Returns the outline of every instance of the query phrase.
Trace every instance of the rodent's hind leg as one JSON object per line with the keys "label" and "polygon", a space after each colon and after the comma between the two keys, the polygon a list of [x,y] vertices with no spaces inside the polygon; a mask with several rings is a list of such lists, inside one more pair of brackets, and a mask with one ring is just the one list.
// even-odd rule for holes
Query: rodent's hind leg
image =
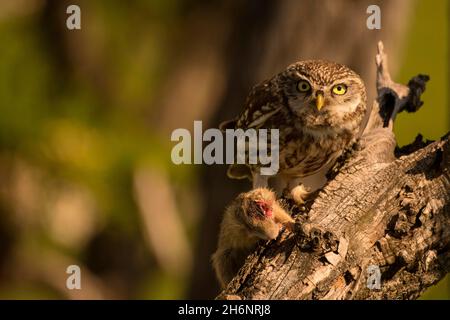
{"label": "rodent's hind leg", "polygon": [[231,250],[217,250],[211,257],[213,267],[215,271],[218,280],[222,289],[228,284],[235,274],[236,270],[235,269],[234,262],[231,258]]}
{"label": "rodent's hind leg", "polygon": [[247,256],[251,250],[245,250],[226,248],[228,249],[219,249],[213,254],[211,258],[212,264],[216,274],[218,280],[222,289],[224,289],[237,273],[244,263]]}

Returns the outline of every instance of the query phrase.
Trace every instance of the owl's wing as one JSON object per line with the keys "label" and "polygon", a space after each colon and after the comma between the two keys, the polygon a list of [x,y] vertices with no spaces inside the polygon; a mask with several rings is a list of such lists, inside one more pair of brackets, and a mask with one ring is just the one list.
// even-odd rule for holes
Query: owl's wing
{"label": "owl's wing", "polygon": [[[240,128],[245,130],[250,128],[257,129],[265,125],[270,118],[281,110],[283,103],[281,96],[277,91],[276,87],[273,83],[273,81],[267,80],[253,87],[248,96],[243,111],[239,117],[235,119],[223,122],[222,122],[219,127],[223,132],[227,129],[236,129]],[[251,167],[245,164],[233,164],[229,166],[227,173],[228,177],[235,179],[243,179],[247,178],[252,180],[252,174]]]}
{"label": "owl's wing", "polygon": [[[231,164],[228,168],[227,172],[227,176],[232,179],[245,179],[247,178],[251,180],[252,178],[251,169],[248,165],[244,164]],[[234,119],[225,121],[219,124],[219,128],[223,133],[227,129],[235,129],[238,121],[238,117]]]}
{"label": "owl's wing", "polygon": [[282,100],[281,95],[277,94],[277,89],[270,80],[267,80],[253,87],[246,100],[243,111],[237,118],[222,122],[219,126],[219,130],[224,131],[227,129],[235,129],[240,128],[244,129],[253,128],[257,129],[264,125],[271,117],[281,110],[282,106]]}
{"label": "owl's wing", "polygon": [[252,128],[256,129],[262,127],[270,118],[281,110],[283,105],[282,96],[278,91],[278,89],[274,82],[275,81],[267,80],[253,87],[247,98],[243,111],[237,120],[236,124],[236,128],[241,128],[245,129]]}
{"label": "owl's wing", "polygon": [[225,132],[226,129],[235,129],[237,124],[238,118],[234,118],[236,119],[228,120],[224,121],[219,124],[219,129],[223,132]]}

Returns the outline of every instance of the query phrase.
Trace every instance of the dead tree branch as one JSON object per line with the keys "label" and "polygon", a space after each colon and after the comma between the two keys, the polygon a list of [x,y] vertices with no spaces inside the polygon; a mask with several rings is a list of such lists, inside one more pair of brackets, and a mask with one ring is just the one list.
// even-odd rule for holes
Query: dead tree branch
{"label": "dead tree branch", "polygon": [[[407,86],[393,82],[389,73],[386,56],[381,42],[376,56],[378,97],[374,103],[367,126],[358,144],[331,174],[329,182],[310,203],[304,211],[296,214],[298,229],[295,233],[284,232],[279,239],[262,245],[250,256],[238,274],[217,298],[222,299],[411,299],[418,298],[424,290],[444,277],[450,270],[450,147],[449,133],[436,142],[423,142],[420,135],[413,144],[397,150],[395,137],[392,131],[395,116],[402,111],[415,112],[422,104],[420,97],[424,90],[428,76],[420,75],[410,80]],[[381,287],[369,289],[367,283],[369,277],[368,268],[376,265],[381,274]]]}

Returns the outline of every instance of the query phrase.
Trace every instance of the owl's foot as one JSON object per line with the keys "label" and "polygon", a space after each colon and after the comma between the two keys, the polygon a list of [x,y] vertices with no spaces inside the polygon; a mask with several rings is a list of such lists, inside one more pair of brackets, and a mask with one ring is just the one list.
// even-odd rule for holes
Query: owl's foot
{"label": "owl's foot", "polygon": [[327,252],[331,251],[333,252],[338,250],[339,239],[331,232],[322,228],[317,225],[309,223],[303,223],[300,228],[300,233],[305,237],[303,245],[309,248],[314,250]]}
{"label": "owl's foot", "polygon": [[302,184],[299,185],[295,187],[290,190],[290,197],[294,200],[297,205],[303,205],[310,194],[310,192],[308,188],[307,188]]}

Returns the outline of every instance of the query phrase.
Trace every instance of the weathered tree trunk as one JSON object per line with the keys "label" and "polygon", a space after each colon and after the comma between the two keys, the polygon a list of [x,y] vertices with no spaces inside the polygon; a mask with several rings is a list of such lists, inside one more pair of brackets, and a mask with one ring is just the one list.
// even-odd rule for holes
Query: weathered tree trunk
{"label": "weathered tree trunk", "polygon": [[[420,75],[409,81],[408,87],[392,82],[387,67],[386,57],[380,42],[377,58],[377,85],[378,97],[374,104],[368,124],[358,146],[343,159],[328,183],[302,212],[297,213],[298,229],[293,234],[285,231],[278,240],[262,245],[248,259],[238,274],[217,298],[222,299],[411,299],[418,298],[424,290],[444,277],[450,271],[450,143],[448,134],[438,141],[428,144],[418,139],[410,146],[395,151],[396,142],[392,129],[396,114],[404,110],[412,113],[421,106],[420,96],[429,77]],[[378,289],[368,285],[369,271],[380,270],[381,285]]]}

